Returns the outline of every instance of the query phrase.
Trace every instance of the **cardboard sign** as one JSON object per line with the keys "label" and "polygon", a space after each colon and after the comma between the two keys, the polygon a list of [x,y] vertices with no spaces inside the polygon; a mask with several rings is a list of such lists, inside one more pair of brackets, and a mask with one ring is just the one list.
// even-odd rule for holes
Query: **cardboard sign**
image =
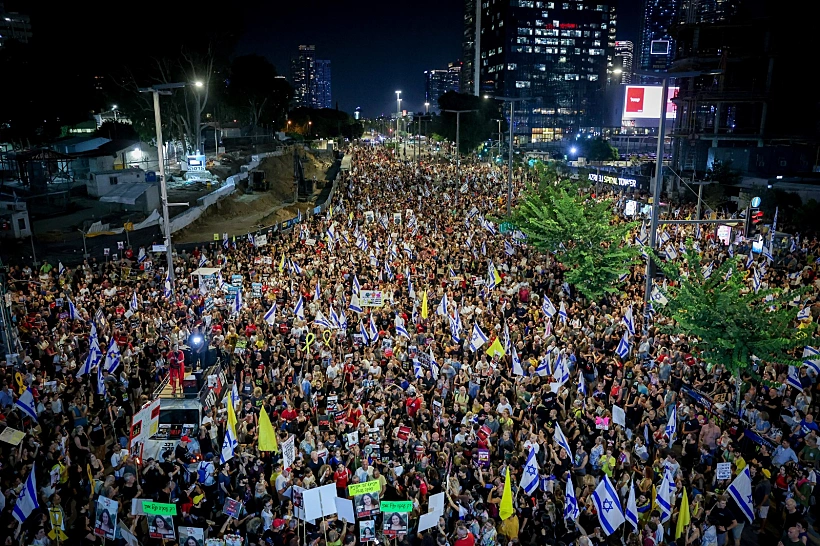
{"label": "cardboard sign", "polygon": [[115,538],[116,525],[118,506],[118,502],[108,498],[100,496],[97,501],[96,515],[94,529],[94,534],[112,540]]}
{"label": "cardboard sign", "polygon": [[177,509],[176,504],[164,503],[159,503],[151,501],[143,501],[142,506],[143,512],[148,515],[154,515],[173,516],[177,515]]}
{"label": "cardboard sign", "polygon": [[731,478],[731,462],[722,462],[717,464],[716,474],[717,480],[726,480]]}
{"label": "cardboard sign", "polygon": [[381,489],[381,483],[377,480],[372,480],[367,482],[356,484],[352,484],[348,486],[348,491],[351,496],[356,496],[371,493],[379,493]]}
{"label": "cardboard sign", "polygon": [[359,300],[362,307],[381,307],[384,303],[384,293],[380,290],[360,290]]}
{"label": "cardboard sign", "polygon": [[394,512],[411,512],[413,509],[413,501],[381,501],[381,508],[383,513]]}
{"label": "cardboard sign", "polygon": [[223,513],[235,519],[239,519],[240,513],[243,507],[243,503],[237,500],[228,498],[225,502],[223,509]]}
{"label": "cardboard sign", "polygon": [[6,427],[0,434],[0,441],[16,446],[24,439],[26,433],[15,429],[10,427]]}

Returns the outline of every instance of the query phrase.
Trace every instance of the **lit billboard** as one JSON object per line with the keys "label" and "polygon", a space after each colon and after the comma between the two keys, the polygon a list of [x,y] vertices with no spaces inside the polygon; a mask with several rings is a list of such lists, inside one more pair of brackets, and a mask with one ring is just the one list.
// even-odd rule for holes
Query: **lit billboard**
{"label": "lit billboard", "polygon": [[[623,120],[646,119],[659,119],[660,115],[660,106],[662,90],[662,86],[626,86],[623,113]],[[670,100],[677,95],[679,87],[669,87],[666,105],[666,115],[667,119],[674,119],[676,114],[676,105]]]}

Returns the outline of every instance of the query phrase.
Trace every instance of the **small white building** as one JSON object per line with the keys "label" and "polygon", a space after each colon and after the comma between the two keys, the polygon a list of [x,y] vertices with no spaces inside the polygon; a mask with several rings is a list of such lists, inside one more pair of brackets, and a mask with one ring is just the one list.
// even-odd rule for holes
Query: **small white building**
{"label": "small white building", "polygon": [[133,168],[125,169],[108,170],[89,173],[86,184],[89,196],[94,197],[103,197],[118,189],[118,186],[146,183],[145,171]]}
{"label": "small white building", "polygon": [[10,238],[19,239],[31,236],[31,225],[25,201],[0,201],[0,238]]}
{"label": "small white building", "polygon": [[121,211],[126,212],[140,212],[147,215],[156,209],[160,208],[159,190],[157,184],[145,183],[134,183],[125,185],[116,185],[114,189],[104,196],[100,198],[100,202],[107,203],[118,204]]}

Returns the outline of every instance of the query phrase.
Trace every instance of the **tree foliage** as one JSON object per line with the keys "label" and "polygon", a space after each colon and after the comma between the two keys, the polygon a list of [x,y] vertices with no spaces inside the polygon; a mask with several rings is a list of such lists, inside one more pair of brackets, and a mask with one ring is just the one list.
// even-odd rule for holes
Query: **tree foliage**
{"label": "tree foliage", "polygon": [[709,364],[721,366],[739,377],[745,371],[752,371],[752,356],[768,363],[800,365],[801,361],[793,356],[793,351],[807,344],[807,331],[795,328],[796,308],[788,306],[790,302],[808,291],[810,287],[800,290],[785,292],[779,289],[760,290],[756,294],[751,286],[751,273],[742,269],[739,257],[728,259],[706,278],[703,272],[709,270],[708,264],[703,264],[699,253],[694,250],[692,242],[688,241],[682,265],[674,265],[657,258],[656,262],[671,282],[663,291],[668,301],[657,308],[658,313],[672,322],[659,328],[669,333],[696,338],[695,346],[703,360]]}
{"label": "tree foliage", "polygon": [[640,248],[624,244],[627,236],[637,223],[616,223],[611,200],[596,201],[590,198],[573,183],[566,181],[556,184],[544,181],[538,186],[530,186],[512,214],[511,223],[529,237],[528,242],[541,250],[554,253],[557,260],[566,267],[565,279],[587,298],[598,299],[605,294],[617,292],[618,278],[627,271],[640,253]]}
{"label": "tree foliage", "polygon": [[293,89],[285,79],[279,77],[275,66],[262,56],[256,55],[243,55],[232,60],[226,91],[227,104],[234,109],[236,117],[241,119],[243,123],[255,128],[263,124],[268,124],[283,127],[287,117],[288,105],[293,96]]}
{"label": "tree foliage", "polygon": [[457,93],[450,91],[441,96],[438,101],[441,113],[433,122],[433,132],[443,136],[451,142],[455,142],[457,134],[457,114],[444,110],[476,110],[472,112],[465,112],[460,115],[459,142],[462,153],[474,150],[481,144],[489,139],[497,129],[498,125],[496,121],[500,115],[498,111],[498,102],[473,95]]}
{"label": "tree foliage", "polygon": [[292,130],[304,135],[307,139],[344,137],[350,139],[361,138],[364,128],[362,124],[343,111],[331,109],[296,108],[290,112],[289,118],[292,122],[291,126]]}
{"label": "tree foliage", "polygon": [[581,151],[580,155],[584,157],[589,161],[613,161],[619,159],[618,150],[612,146],[609,142],[599,137],[595,139],[590,139],[579,141]]}

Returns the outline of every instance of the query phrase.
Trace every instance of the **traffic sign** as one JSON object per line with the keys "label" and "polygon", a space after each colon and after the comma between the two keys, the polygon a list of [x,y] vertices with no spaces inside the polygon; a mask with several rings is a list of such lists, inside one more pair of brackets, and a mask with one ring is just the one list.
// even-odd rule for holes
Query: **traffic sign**
{"label": "traffic sign", "polygon": [[751,200],[751,206],[754,208],[756,208],[760,206],[761,202],[761,199],[758,195]]}

